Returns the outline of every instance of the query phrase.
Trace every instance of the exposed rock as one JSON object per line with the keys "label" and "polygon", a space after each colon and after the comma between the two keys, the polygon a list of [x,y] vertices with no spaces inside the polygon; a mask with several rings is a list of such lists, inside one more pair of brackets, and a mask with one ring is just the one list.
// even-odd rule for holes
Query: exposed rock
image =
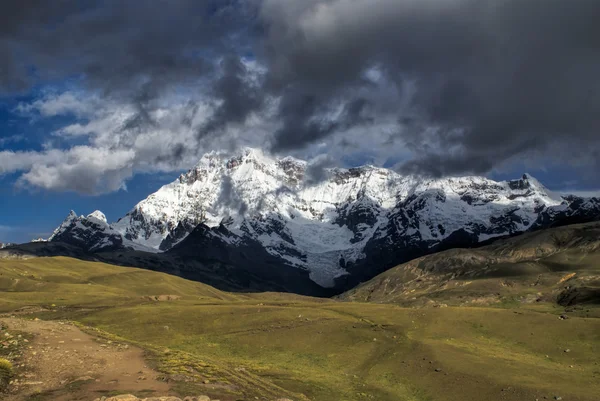
{"label": "exposed rock", "polygon": [[61,225],[57,228],[49,239],[52,242],[60,242],[72,245],[77,246],[89,252],[104,251],[118,249],[123,246],[123,241],[122,236],[108,225],[105,219],[101,219],[99,215],[79,216],[72,210]]}
{"label": "exposed rock", "polygon": [[[323,181],[317,183],[306,181],[307,162],[291,158],[276,159],[256,149],[245,149],[235,156],[214,152],[204,155],[197,166],[139,203],[118,222],[108,225],[102,212],[95,212],[85,217],[71,213],[49,240],[77,246],[93,253],[126,249],[166,251],[178,258],[190,257],[222,275],[236,276],[231,267],[251,273],[244,279],[251,286],[255,275],[273,282],[286,290],[311,295],[323,295],[318,288],[304,283],[295,287],[293,283],[308,280],[338,292],[355,286],[400,263],[449,248],[470,247],[492,239],[553,226],[600,219],[600,199],[557,195],[548,190],[534,178],[526,174],[517,180],[497,182],[481,177],[451,177],[436,179],[401,175],[392,170],[370,166],[347,169],[330,169],[325,172]],[[194,279],[193,272],[173,266],[173,273]],[[158,266],[143,266],[163,271],[169,269],[157,262]],[[584,292],[582,296],[596,298],[597,294]]]}
{"label": "exposed rock", "polygon": [[156,296],[146,296],[145,298],[150,300],[153,301],[163,302],[164,301],[172,301],[181,299],[181,297],[177,295],[158,295]]}

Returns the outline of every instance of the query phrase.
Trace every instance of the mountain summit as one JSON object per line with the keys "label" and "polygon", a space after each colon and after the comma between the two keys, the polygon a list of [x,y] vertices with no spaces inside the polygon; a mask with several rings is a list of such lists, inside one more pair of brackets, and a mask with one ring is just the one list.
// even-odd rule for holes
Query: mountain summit
{"label": "mountain summit", "polygon": [[[558,196],[545,188],[539,181],[527,174],[516,180],[501,182],[474,176],[433,179],[400,174],[388,169],[368,166],[346,169],[336,168],[326,169],[292,157],[274,158],[257,149],[246,148],[234,156],[216,152],[205,154],[194,168],[140,202],[118,222],[108,225],[102,213],[97,211],[86,217],[69,216],[50,239],[76,243],[90,251],[121,247],[192,254],[197,258],[228,259],[226,263],[242,263],[249,253],[256,256],[245,263],[260,263],[267,259],[272,270],[279,264],[308,271],[312,280],[324,287],[365,280],[390,267],[415,257],[450,247],[474,245],[492,238],[510,235],[567,221],[596,219],[600,216],[600,202],[596,199]],[[217,255],[216,248],[225,250]],[[235,252],[240,258],[231,259]]]}

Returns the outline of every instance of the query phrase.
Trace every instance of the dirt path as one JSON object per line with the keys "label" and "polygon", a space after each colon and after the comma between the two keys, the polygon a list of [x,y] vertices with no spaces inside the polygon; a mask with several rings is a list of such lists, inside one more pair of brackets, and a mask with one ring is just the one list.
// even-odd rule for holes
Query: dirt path
{"label": "dirt path", "polygon": [[158,380],[159,373],[149,368],[145,363],[143,350],[122,344],[101,340],[83,332],[69,323],[37,320],[27,320],[16,318],[0,318],[0,322],[4,322],[9,329],[30,334],[34,337],[26,343],[16,369],[17,375],[9,388],[9,393],[4,399],[8,401],[19,401],[31,399],[64,401],[83,400],[91,400],[104,395],[135,393],[150,396],[155,394],[162,395],[169,395],[169,384]]}

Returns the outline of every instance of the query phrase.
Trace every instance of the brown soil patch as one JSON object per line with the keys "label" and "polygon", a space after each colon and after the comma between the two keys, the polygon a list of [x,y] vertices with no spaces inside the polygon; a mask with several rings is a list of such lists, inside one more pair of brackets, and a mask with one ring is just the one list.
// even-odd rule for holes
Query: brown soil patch
{"label": "brown soil patch", "polygon": [[99,339],[83,332],[78,328],[69,323],[37,320],[27,320],[16,318],[2,318],[1,321],[7,324],[10,330],[15,330],[33,335],[33,340],[24,344],[22,355],[17,362],[16,373],[5,401],[44,400],[69,401],[78,400],[90,400],[103,395],[130,393],[150,396],[156,394],[161,395],[170,394],[169,384],[159,380],[160,374],[146,365],[143,350],[124,344],[120,344]]}

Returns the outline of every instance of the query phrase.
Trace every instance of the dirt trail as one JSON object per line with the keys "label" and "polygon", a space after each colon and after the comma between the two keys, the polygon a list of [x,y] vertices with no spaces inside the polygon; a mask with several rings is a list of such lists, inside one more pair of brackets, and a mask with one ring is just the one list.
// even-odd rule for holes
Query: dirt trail
{"label": "dirt trail", "polygon": [[149,368],[144,361],[144,352],[140,349],[123,344],[118,344],[96,338],[83,332],[78,328],[68,323],[48,321],[0,317],[0,321],[8,325],[8,329],[33,334],[33,339],[24,345],[22,356],[18,361],[16,381],[9,388],[9,392],[3,399],[7,401],[19,401],[31,399],[64,401],[83,400],[92,400],[103,395],[130,393],[144,394],[145,396],[169,394],[169,384],[158,380],[159,373]]}

